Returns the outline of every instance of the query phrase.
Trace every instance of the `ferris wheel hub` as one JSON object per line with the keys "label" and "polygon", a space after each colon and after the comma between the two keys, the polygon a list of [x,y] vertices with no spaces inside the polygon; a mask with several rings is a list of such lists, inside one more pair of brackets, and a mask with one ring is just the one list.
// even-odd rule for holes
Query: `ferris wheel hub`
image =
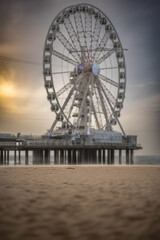
{"label": "ferris wheel hub", "polygon": [[98,76],[100,72],[100,69],[99,64],[95,63],[92,65],[92,71],[95,76]]}

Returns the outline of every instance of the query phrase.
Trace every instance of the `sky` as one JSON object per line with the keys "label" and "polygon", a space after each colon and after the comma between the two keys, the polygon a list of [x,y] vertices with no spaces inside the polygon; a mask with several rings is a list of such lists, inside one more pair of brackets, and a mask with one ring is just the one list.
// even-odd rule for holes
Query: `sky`
{"label": "sky", "polygon": [[88,3],[98,7],[107,15],[115,27],[121,40],[122,46],[128,49],[125,53],[127,73],[127,81],[126,96],[121,114],[120,121],[128,135],[138,135],[138,141],[144,149],[136,153],[146,155],[160,155],[160,69],[159,65],[160,45],[160,3],[155,0],[91,0],[86,1],[68,0],[0,0],[0,56],[25,60],[32,61],[32,64],[17,63],[10,61],[5,61],[0,58],[0,132],[17,134],[19,131],[23,134],[33,134],[37,135],[44,134],[50,127],[54,119],[54,115],[50,110],[50,104],[47,99],[44,85],[42,63],[42,58],[45,39],[50,25],[53,20],[60,11],[67,6],[79,3]]}

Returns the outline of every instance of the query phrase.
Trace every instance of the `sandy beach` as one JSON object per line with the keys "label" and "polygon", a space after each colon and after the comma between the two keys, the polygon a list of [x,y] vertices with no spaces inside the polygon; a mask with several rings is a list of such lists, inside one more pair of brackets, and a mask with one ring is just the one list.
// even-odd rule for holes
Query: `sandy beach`
{"label": "sandy beach", "polygon": [[0,167],[0,235],[2,240],[18,239],[55,240],[67,240],[78,239],[84,240],[105,239],[112,240],[116,239],[121,240],[160,240],[160,166],[72,166],[44,166]]}

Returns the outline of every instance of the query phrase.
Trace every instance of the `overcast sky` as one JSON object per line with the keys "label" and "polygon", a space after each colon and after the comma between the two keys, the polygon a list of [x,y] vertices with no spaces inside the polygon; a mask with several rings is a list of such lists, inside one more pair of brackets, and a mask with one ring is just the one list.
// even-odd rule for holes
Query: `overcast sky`
{"label": "overcast sky", "polygon": [[0,60],[0,132],[4,132],[15,133],[20,132],[23,134],[43,134],[51,125],[54,119],[54,115],[50,110],[50,105],[46,97],[46,92],[44,87],[42,71],[42,58],[45,38],[49,27],[52,21],[59,12],[64,8],[70,5],[83,2],[92,4],[98,7],[108,16],[115,27],[121,40],[123,47],[129,49],[125,53],[127,69],[127,83],[126,96],[120,120],[127,134],[138,134],[138,142],[142,144],[143,150],[137,154],[160,154],[160,69],[159,65],[160,47],[160,18],[159,14],[160,10],[160,5],[158,1],[154,0],[98,0],[79,1],[75,0],[0,0],[0,56],[10,57],[20,59],[24,59],[37,62],[37,64],[24,64]]}

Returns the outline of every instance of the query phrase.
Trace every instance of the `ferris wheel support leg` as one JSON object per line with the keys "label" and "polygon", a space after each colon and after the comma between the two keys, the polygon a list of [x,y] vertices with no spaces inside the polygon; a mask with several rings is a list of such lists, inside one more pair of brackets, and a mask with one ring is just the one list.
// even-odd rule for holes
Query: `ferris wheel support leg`
{"label": "ferris wheel support leg", "polygon": [[68,95],[68,96],[65,101],[61,109],[63,112],[66,107],[73,93],[77,86],[77,83],[78,85],[82,78],[82,76],[78,78],[77,79],[74,84]]}
{"label": "ferris wheel support leg", "polygon": [[77,128],[79,123],[80,117],[82,113],[82,111],[84,107],[84,105],[88,91],[91,79],[90,77],[90,80],[88,82],[87,87],[85,91],[81,105],[78,116],[76,127]]}
{"label": "ferris wheel support leg", "polygon": [[[105,92],[99,80],[99,83],[101,87],[102,91],[104,94],[104,95],[106,98],[108,102],[113,114],[114,114],[114,110],[108,98],[108,97]],[[117,117],[116,115],[115,117],[116,119],[122,132],[124,136],[125,138],[126,136],[126,135],[122,126],[118,118]]]}
{"label": "ferris wheel support leg", "polygon": [[92,119],[91,116],[92,112],[93,98],[92,100],[93,90],[93,75],[92,77],[91,90],[89,93],[90,95],[90,102],[89,115],[89,119],[88,132],[90,134],[91,123]]}
{"label": "ferris wheel support leg", "polygon": [[55,120],[52,125],[48,133],[48,137],[50,137],[52,135],[54,127],[56,126],[57,122],[57,120]]}
{"label": "ferris wheel support leg", "polygon": [[105,107],[104,100],[102,93],[100,89],[100,86],[102,89],[102,87],[98,78],[96,78],[96,83],[98,91],[98,92],[100,99],[101,105],[104,113],[107,126],[107,130],[112,130],[112,128],[110,124],[108,119],[108,115]]}
{"label": "ferris wheel support leg", "polygon": [[68,118],[69,119],[72,111],[75,100],[78,90],[80,86],[81,82],[78,84],[78,86],[76,92],[72,101],[72,103],[69,111]]}

